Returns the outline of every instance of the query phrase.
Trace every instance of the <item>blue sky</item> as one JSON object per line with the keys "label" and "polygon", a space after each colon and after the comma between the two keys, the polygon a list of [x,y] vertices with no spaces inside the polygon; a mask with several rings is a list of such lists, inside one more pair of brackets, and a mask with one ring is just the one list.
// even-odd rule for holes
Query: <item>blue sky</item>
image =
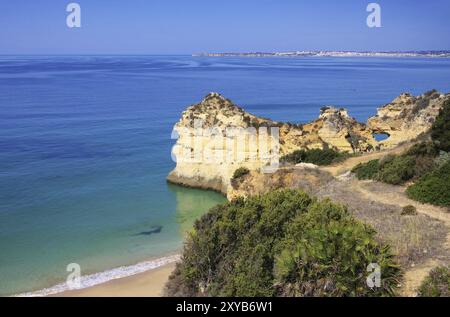
{"label": "blue sky", "polygon": [[[224,52],[310,50],[431,50],[450,49],[450,1],[446,0],[249,0],[80,0],[41,0],[37,1],[23,0],[0,0],[0,54],[189,54],[197,52]],[[66,27],[66,5],[71,2],[80,3],[82,10],[82,26],[79,30]],[[368,28],[366,24],[366,6],[371,2],[380,3],[382,10],[382,28]]]}

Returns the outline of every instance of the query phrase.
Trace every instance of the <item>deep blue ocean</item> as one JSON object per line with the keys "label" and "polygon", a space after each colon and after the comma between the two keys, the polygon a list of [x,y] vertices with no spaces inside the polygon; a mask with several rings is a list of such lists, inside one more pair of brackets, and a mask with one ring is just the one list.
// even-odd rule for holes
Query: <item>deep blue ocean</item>
{"label": "deep blue ocean", "polygon": [[172,128],[186,107],[199,101],[210,91],[219,92],[254,114],[274,119],[301,123],[317,118],[321,106],[330,104],[348,108],[351,115],[363,121],[375,113],[376,109],[404,92],[419,94],[434,88],[444,92],[450,92],[450,59],[388,58],[220,58],[180,56],[0,56],[0,296],[42,289],[63,282],[67,276],[66,267],[69,263],[79,263],[83,274],[90,274],[165,256],[178,251],[194,220],[215,204],[224,202],[224,197],[213,192],[182,188],[166,184],[165,177],[174,166],[169,153],[175,141],[170,139]]}

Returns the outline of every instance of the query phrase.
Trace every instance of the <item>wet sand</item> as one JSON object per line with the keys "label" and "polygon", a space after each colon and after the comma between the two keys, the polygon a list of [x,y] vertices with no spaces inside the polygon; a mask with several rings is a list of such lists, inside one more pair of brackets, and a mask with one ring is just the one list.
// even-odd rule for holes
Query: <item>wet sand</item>
{"label": "wet sand", "polygon": [[155,269],[150,270],[146,272],[123,278],[111,281],[85,289],[69,291],[53,295],[57,297],[158,297],[162,296],[162,292],[170,274],[175,267],[175,263],[171,263]]}

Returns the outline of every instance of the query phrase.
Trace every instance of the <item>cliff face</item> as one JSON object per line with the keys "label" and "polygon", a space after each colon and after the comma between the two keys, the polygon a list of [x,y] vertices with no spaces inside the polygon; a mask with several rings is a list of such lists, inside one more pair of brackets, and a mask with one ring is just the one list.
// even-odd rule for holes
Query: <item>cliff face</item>
{"label": "cliff face", "polygon": [[419,135],[428,131],[433,124],[440,110],[443,106],[446,100],[450,100],[450,94],[442,94],[434,90],[416,97],[406,93],[402,94],[391,102],[379,109],[377,115],[368,119],[368,128],[377,133],[384,133],[389,135],[388,139],[379,143],[381,148],[388,148],[396,146],[400,143],[412,140]]}
{"label": "cliff face", "polygon": [[315,148],[323,149],[324,148],[330,148],[344,152],[363,152],[368,151],[374,147],[377,143],[373,137],[371,131],[363,124],[357,122],[354,118],[350,117],[345,109],[338,109],[331,106],[327,106],[322,108],[318,119],[301,127],[303,134],[297,138],[286,137],[281,139],[286,141],[289,147],[283,154],[287,154],[297,149],[306,148],[310,149]]}
{"label": "cliff face", "polygon": [[[177,163],[176,168],[168,175],[168,181],[188,186],[211,189],[227,193],[233,173],[239,167],[244,166],[250,169],[259,169],[270,161],[270,149],[265,151],[269,158],[259,158],[259,151],[263,152],[259,145],[257,130],[260,126],[274,126],[273,121],[253,116],[234,104],[229,100],[216,93],[210,93],[199,103],[189,107],[184,111],[180,120],[173,129],[178,135],[178,140],[172,151]],[[245,140],[242,147],[238,149],[237,140],[240,137]],[[271,138],[269,134],[266,139],[270,143]]]}
{"label": "cliff face", "polygon": [[[271,171],[270,167],[277,168],[278,158],[299,149],[328,148],[346,152],[366,152],[381,148],[393,147],[404,141],[410,141],[429,129],[443,104],[450,96],[433,91],[422,96],[414,97],[408,94],[402,94],[391,103],[378,110],[378,114],[368,120],[368,124],[359,123],[354,118],[350,117],[345,109],[339,109],[329,106],[322,108],[318,119],[306,124],[299,125],[277,122],[252,115],[219,94],[211,92],[199,103],[189,107],[183,113],[180,120],[174,127],[178,139],[173,149],[173,155],[177,163],[176,168],[168,175],[168,181],[188,186],[218,190],[230,196],[232,191],[231,180],[234,171],[241,166],[253,170]],[[373,133],[386,133],[391,137],[383,142],[377,142],[373,137]]]}

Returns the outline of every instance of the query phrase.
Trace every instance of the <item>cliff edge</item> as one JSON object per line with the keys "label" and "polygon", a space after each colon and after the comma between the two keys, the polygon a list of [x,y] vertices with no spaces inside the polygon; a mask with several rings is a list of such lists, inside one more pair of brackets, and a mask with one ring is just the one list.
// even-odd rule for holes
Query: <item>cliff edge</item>
{"label": "cliff edge", "polygon": [[[450,94],[442,94],[434,90],[417,97],[405,93],[396,98],[390,103],[379,109],[377,115],[368,119],[367,124],[358,122],[348,114],[347,110],[327,105],[321,109],[318,119],[306,124],[294,124],[274,121],[256,116],[247,112],[218,93],[210,93],[200,102],[187,108],[173,129],[178,138],[172,152],[177,164],[174,170],[167,177],[168,181],[187,186],[219,191],[227,195],[232,191],[231,179],[235,170],[241,166],[252,170],[263,170],[269,167],[277,168],[280,157],[300,149],[332,149],[343,152],[363,153],[392,148],[403,142],[411,141],[429,130],[445,101],[450,99]],[[378,142],[373,138],[374,133],[385,133],[390,137],[386,140]]]}

